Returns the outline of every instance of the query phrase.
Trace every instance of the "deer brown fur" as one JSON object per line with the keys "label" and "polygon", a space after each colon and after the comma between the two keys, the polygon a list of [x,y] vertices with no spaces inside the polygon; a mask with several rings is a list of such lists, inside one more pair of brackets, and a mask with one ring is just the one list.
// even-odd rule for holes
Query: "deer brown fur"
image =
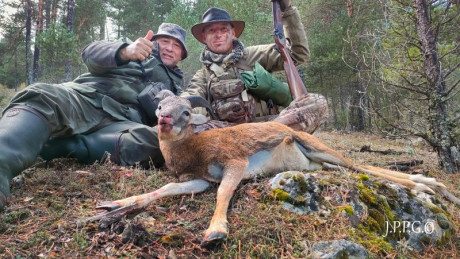
{"label": "deer brown fur", "polygon": [[194,124],[202,124],[207,120],[203,115],[193,114],[190,102],[183,98],[171,95],[159,103],[157,113],[159,120],[159,137],[160,147],[169,170],[179,175],[188,175],[195,180],[179,183],[171,183],[153,192],[108,203],[102,204],[99,208],[114,210],[104,215],[116,215],[118,210],[128,207],[143,208],[153,201],[166,196],[196,193],[206,190],[209,186],[209,182],[220,182],[217,194],[216,208],[209,227],[206,231],[202,245],[205,246],[219,242],[225,238],[228,232],[227,221],[227,211],[230,200],[241,180],[263,175],[266,176],[289,170],[316,170],[325,167],[342,167],[373,175],[399,183],[412,190],[434,193],[433,189],[439,188],[445,190],[445,186],[434,179],[418,175],[410,175],[376,167],[359,165],[345,158],[339,153],[329,148],[315,137],[307,133],[294,130],[282,124],[275,122],[241,124],[236,126],[205,131],[198,134],[194,134]]}

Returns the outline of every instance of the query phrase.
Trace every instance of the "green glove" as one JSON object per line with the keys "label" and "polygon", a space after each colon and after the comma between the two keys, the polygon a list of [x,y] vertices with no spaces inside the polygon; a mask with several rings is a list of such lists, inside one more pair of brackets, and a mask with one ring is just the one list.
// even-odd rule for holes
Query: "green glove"
{"label": "green glove", "polygon": [[292,102],[292,98],[287,83],[284,83],[276,79],[257,62],[256,61],[255,66],[253,71],[246,71],[241,73],[241,78],[244,83],[248,89],[248,92],[258,98],[267,101],[268,99],[272,99],[273,103],[280,106],[286,107]]}

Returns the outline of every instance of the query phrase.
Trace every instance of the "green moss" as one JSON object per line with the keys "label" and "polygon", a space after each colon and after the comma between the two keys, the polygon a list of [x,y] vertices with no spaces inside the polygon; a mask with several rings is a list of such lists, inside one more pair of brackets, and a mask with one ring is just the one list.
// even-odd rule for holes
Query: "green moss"
{"label": "green moss", "polygon": [[306,199],[305,197],[301,195],[297,195],[292,202],[295,205],[301,205],[305,203]]}
{"label": "green moss", "polygon": [[[399,228],[387,233],[387,240],[401,240],[405,235],[404,231],[402,231],[403,225],[400,220],[394,215],[388,202],[390,199],[395,207],[396,205],[396,193],[390,191],[393,190],[382,184],[379,185],[381,190],[385,190],[385,192],[389,194],[389,198],[378,194],[370,188],[362,184],[357,184],[358,192],[358,196],[368,207],[368,216],[361,225],[361,229],[368,233],[374,233],[382,235],[386,235],[388,224],[392,226],[399,225]],[[397,223],[399,220],[400,224]]]}
{"label": "green moss", "polygon": [[369,180],[369,176],[364,174],[361,174],[358,176],[361,181],[368,181]]}
{"label": "green moss", "polygon": [[349,259],[349,257],[348,252],[344,251],[343,251],[339,254],[338,254],[336,258],[339,259]]}
{"label": "green moss", "polygon": [[452,237],[455,233],[455,232],[454,228],[448,228],[443,234],[441,238],[442,239],[437,240],[436,245],[438,246],[442,246],[448,244]]}
{"label": "green moss", "polygon": [[81,248],[85,248],[88,244],[86,240],[84,235],[82,233],[78,233],[78,232],[73,234],[73,242]]}
{"label": "green moss", "polygon": [[385,218],[385,214],[382,213],[376,209],[372,208],[371,210],[370,208],[368,214],[369,212],[368,218],[369,220],[372,219],[372,225],[370,225],[371,229],[373,228],[374,231],[378,233],[382,233],[385,229],[386,220]]}
{"label": "green moss", "polygon": [[341,186],[342,184],[343,183],[338,180],[334,178],[321,178],[319,181],[318,185],[322,187],[326,186],[333,185]]}
{"label": "green moss", "polygon": [[432,171],[430,171],[427,173],[427,177],[434,177],[434,178],[438,177],[437,173]]}
{"label": "green moss", "polygon": [[442,213],[438,213],[436,214],[435,215],[436,219],[438,223],[441,228],[446,230],[447,229],[452,228],[452,225],[446,215]]}
{"label": "green moss", "polygon": [[363,245],[366,249],[374,251],[377,250],[381,253],[386,255],[394,252],[394,249],[389,242],[388,242],[382,237],[378,236],[374,233],[370,232],[365,228],[361,225],[357,228],[360,230],[358,236],[357,234],[352,232],[352,236],[353,236],[357,239],[357,243]]}
{"label": "green moss", "polygon": [[27,209],[21,210],[13,211],[5,216],[5,223],[18,223],[25,220],[31,216],[31,212]]}
{"label": "green moss", "polygon": [[51,206],[51,208],[57,212],[61,212],[64,208],[64,205],[62,203],[58,202],[52,202],[50,206]]}
{"label": "green moss", "polygon": [[375,205],[376,203],[375,195],[372,190],[362,184],[357,184],[357,185],[359,192],[360,192],[359,197],[364,203],[372,205]]}
{"label": "green moss", "polygon": [[283,178],[286,179],[290,179],[292,176],[292,174],[287,172],[286,171],[283,175]]}
{"label": "green moss", "polygon": [[299,187],[299,190],[303,193],[307,192],[308,191],[308,187],[305,176],[304,174],[299,172],[300,173],[298,173],[292,177],[293,180],[298,183]]}
{"label": "green moss", "polygon": [[378,182],[379,181],[375,181],[372,183],[374,187],[379,188],[382,186],[382,183]]}
{"label": "green moss", "polygon": [[54,240],[50,234],[49,235],[49,231],[40,230],[30,236],[27,242],[29,246],[35,246],[39,244],[44,245],[52,245]]}
{"label": "green moss", "polygon": [[292,175],[292,179],[296,182],[305,181],[305,175],[303,173],[299,172],[293,176]]}
{"label": "green moss", "polygon": [[379,223],[374,218],[370,217],[368,217],[365,221],[365,225],[363,225],[363,227],[365,226],[365,229],[371,232],[380,233],[382,232],[382,229]]}
{"label": "green moss", "polygon": [[443,214],[447,217],[449,218],[451,215],[447,212],[441,208],[431,203],[424,203],[424,205],[430,209],[434,214],[442,213]]}
{"label": "green moss", "polygon": [[400,206],[397,201],[398,201],[398,199],[399,195],[397,191],[385,184],[376,181],[372,184],[377,188],[377,190],[385,196],[387,201],[391,208],[391,209],[395,209],[399,206]]}
{"label": "green moss", "polygon": [[276,190],[272,190],[272,194],[275,200],[285,201],[289,200],[290,196],[289,193],[288,193],[283,190],[279,188],[274,189]]}
{"label": "green moss", "polygon": [[353,215],[354,211],[353,207],[349,205],[345,205],[347,206],[341,206],[339,207],[339,211],[345,211],[348,216]]}

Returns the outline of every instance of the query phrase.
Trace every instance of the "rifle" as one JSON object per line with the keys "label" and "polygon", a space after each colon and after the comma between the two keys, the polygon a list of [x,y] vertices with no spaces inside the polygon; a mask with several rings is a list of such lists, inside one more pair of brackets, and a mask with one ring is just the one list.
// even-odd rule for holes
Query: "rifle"
{"label": "rifle", "polygon": [[287,81],[291,95],[294,100],[308,93],[306,88],[302,81],[298,72],[290,55],[286,46],[286,40],[284,34],[281,13],[280,7],[279,0],[272,0],[273,6],[273,16],[274,34],[275,42],[278,47],[283,59],[283,65],[286,75]]}

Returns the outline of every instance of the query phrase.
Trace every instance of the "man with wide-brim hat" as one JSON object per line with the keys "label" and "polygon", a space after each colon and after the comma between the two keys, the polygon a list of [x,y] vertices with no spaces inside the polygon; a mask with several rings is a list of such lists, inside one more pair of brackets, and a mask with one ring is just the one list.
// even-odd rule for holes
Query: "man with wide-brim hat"
{"label": "man with wide-brim hat", "polygon": [[222,9],[217,8],[213,7],[207,10],[203,15],[202,22],[197,24],[193,26],[191,30],[194,37],[200,41],[201,43],[206,44],[204,37],[204,30],[208,25],[218,23],[230,23],[230,24],[235,32],[235,37],[237,38],[243,33],[245,26],[245,21],[232,20],[228,12]]}
{"label": "man with wide-brim hat", "polygon": [[[281,114],[277,114],[269,98],[264,100],[249,91],[241,78],[242,73],[253,70],[256,65],[270,72],[283,70],[283,59],[276,47],[276,43],[245,47],[238,38],[243,32],[246,24],[242,21],[233,20],[227,11],[216,7],[211,7],[203,14],[201,22],[192,27],[191,32],[196,39],[206,45],[200,56],[202,68],[196,72],[183,95],[200,95],[208,100],[220,121],[209,121],[202,125],[197,125],[194,130],[198,131],[227,126],[239,123],[267,120],[279,120],[292,128],[312,133],[328,116],[327,102],[323,96],[316,94],[307,94],[293,101]],[[302,64],[309,58],[309,52],[307,38],[298,10],[292,6],[290,0],[279,0],[285,35],[291,45],[291,55],[296,64]],[[213,218],[204,238],[202,245],[205,246],[219,242],[226,238],[228,232],[227,223]],[[218,197],[218,203],[223,202]],[[223,218],[221,214],[219,219]]]}
{"label": "man with wide-brim hat", "polygon": [[[213,121],[201,126],[200,130],[216,127],[221,127],[237,123],[271,120],[275,120],[285,124],[297,130],[301,130],[312,133],[328,118],[328,111],[326,99],[321,95],[309,93],[302,98],[297,99],[289,104],[292,99],[288,91],[272,91],[276,93],[287,93],[288,102],[278,103],[272,103],[278,98],[271,98],[267,95],[260,95],[248,88],[247,82],[243,82],[245,71],[254,71],[254,76],[270,76],[266,71],[270,72],[283,70],[283,59],[277,48],[275,43],[245,47],[238,37],[243,33],[246,22],[231,18],[229,12],[223,9],[211,7],[202,16],[201,22],[195,25],[191,29],[193,36],[206,46],[199,57],[203,67],[195,73],[183,95],[200,95],[208,100],[221,121],[226,123],[220,123]],[[292,6],[291,0],[279,0],[285,36],[290,46],[290,53],[296,65],[305,63],[309,56],[307,37],[297,8]],[[280,83],[272,83],[269,87],[283,88],[287,86]],[[277,82],[269,78],[264,78],[264,82]],[[258,70],[254,70],[256,66]]]}
{"label": "man with wide-brim hat", "polygon": [[126,166],[146,166],[163,164],[164,160],[159,148],[157,132],[154,114],[155,108],[155,94],[165,88],[179,95],[183,90],[183,74],[177,65],[182,60],[187,57],[187,50],[185,46],[186,31],[176,24],[162,23],[156,35],[150,29],[145,36],[139,38],[133,42],[127,39],[112,41],[97,41],[86,46],[81,55],[89,72],[79,76],[73,81],[59,84],[35,83],[17,93],[6,107],[0,119],[0,209],[4,206],[10,191],[10,180],[32,164],[38,155],[47,160],[59,157],[77,158],[80,162],[91,163],[103,160]]}

